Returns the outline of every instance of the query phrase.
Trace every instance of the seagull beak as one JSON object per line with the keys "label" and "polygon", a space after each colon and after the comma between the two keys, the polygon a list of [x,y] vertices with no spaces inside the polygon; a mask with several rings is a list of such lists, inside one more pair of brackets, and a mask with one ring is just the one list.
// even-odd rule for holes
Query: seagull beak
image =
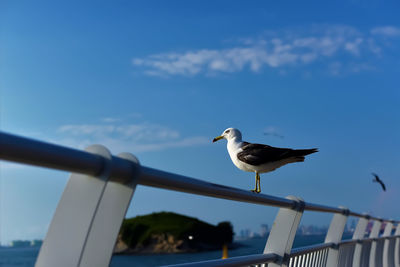
{"label": "seagull beak", "polygon": [[213,143],[224,138],[223,136],[219,136],[213,139]]}

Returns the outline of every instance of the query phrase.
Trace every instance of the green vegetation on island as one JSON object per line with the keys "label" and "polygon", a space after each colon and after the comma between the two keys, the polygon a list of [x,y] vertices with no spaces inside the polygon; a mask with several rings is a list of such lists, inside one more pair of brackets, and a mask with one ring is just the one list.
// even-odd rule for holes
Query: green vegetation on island
{"label": "green vegetation on island", "polygon": [[234,233],[230,222],[222,222],[215,226],[194,218],[170,212],[159,212],[124,220],[121,227],[120,234],[116,248],[116,253],[170,253],[189,252],[218,249],[221,249],[223,244],[229,244],[232,242]]}

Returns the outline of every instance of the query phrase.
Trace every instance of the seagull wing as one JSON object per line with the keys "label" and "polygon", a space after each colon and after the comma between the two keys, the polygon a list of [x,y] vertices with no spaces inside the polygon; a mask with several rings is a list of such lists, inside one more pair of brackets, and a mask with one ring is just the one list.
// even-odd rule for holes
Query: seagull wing
{"label": "seagull wing", "polygon": [[373,173],[372,174],[375,178],[376,179],[372,181],[377,182],[382,186],[382,188],[385,192],[386,190],[386,188],[383,182],[379,177],[377,174]]}
{"label": "seagull wing", "polygon": [[381,180],[378,181],[382,187],[383,190],[386,191],[386,188],[384,184]]}
{"label": "seagull wing", "polygon": [[290,153],[290,149],[275,148],[267,145],[258,144],[244,143],[246,144],[242,147],[242,151],[237,154],[238,159],[248,164],[257,166],[267,162],[271,162],[280,160],[286,156]]}
{"label": "seagull wing", "polygon": [[244,142],[244,144],[242,147],[242,151],[237,154],[238,159],[248,164],[256,166],[260,165],[265,163],[272,162],[294,157],[299,157],[300,160],[304,160],[304,156],[318,151],[315,149],[301,149],[297,150],[285,148],[278,148],[266,145],[260,144],[255,144]]}

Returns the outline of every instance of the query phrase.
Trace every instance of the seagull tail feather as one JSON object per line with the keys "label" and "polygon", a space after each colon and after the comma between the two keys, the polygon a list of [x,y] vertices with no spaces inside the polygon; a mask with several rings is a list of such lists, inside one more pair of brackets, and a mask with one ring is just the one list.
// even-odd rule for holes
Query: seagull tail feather
{"label": "seagull tail feather", "polygon": [[294,158],[293,157],[294,161],[292,162],[304,162],[305,158],[304,156],[299,156]]}
{"label": "seagull tail feather", "polygon": [[303,161],[304,160],[304,156],[314,153],[318,152],[318,149],[316,148],[312,148],[314,149],[296,149],[295,152],[297,157],[303,157]]}

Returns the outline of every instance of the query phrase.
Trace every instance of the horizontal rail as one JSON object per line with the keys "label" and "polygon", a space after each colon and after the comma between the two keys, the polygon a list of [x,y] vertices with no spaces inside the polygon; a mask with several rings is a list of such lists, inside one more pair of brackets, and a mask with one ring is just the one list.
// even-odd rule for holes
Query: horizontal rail
{"label": "horizontal rail", "polygon": [[369,242],[377,241],[382,240],[388,240],[395,239],[400,237],[399,235],[394,235],[396,236],[389,236],[374,238],[353,239],[342,240],[342,241],[337,244],[331,243],[333,242],[327,243],[322,243],[293,249],[291,250],[290,257],[297,256],[305,254],[312,252],[321,250],[326,248],[330,248],[338,246],[346,245],[350,245],[358,243]]}
{"label": "horizontal rail", "polygon": [[[253,255],[234,257],[227,259],[223,259],[204,261],[192,263],[186,263],[173,265],[163,266],[166,267],[190,267],[221,266],[228,266],[232,267],[249,265],[254,264],[258,264],[276,262],[282,260],[282,257],[275,254],[256,254]],[[344,240],[337,244],[331,242],[329,243],[322,243],[314,245],[297,248],[291,250],[290,257],[294,257],[325,249],[330,248],[336,247],[342,245],[349,245],[361,242],[369,242],[388,239],[394,239],[400,237],[400,236],[391,236],[375,238],[356,239]]]}
{"label": "horizontal rail", "polygon": [[260,254],[244,256],[233,257],[226,259],[222,259],[203,261],[199,262],[171,265],[163,266],[166,267],[216,267],[220,266],[229,267],[238,267],[251,265],[255,264],[259,264],[277,262],[283,258],[279,256],[271,253],[272,254]]}
{"label": "horizontal rail", "polygon": [[[305,202],[301,203],[287,199],[264,194],[255,194],[248,191],[231,187],[215,184],[184,176],[162,171],[147,167],[141,166],[141,173],[138,180],[138,184],[195,194],[238,201],[280,207],[285,207],[293,209],[300,208],[312,211],[338,213],[344,213],[358,217],[365,217],[369,219],[398,223],[399,221],[383,219],[364,214],[361,214],[344,209]],[[0,132],[0,159],[32,165],[96,176],[102,172],[104,161],[102,157],[84,151],[73,149],[58,145],[43,142]],[[132,171],[134,167],[132,162],[113,156],[112,160],[110,177],[113,177],[125,180],[131,179]]]}
{"label": "horizontal rail", "polygon": [[290,257],[292,257],[301,255],[316,251],[322,250],[326,248],[330,248],[334,246],[334,243],[321,243],[319,244],[308,246],[297,248],[292,249],[290,255]]}
{"label": "horizontal rail", "polygon": [[[355,241],[361,243],[366,242],[378,241],[383,240],[387,240],[385,239],[389,240],[393,239],[400,238],[400,235],[395,235],[391,236],[385,236],[374,238],[367,238],[356,240]],[[346,243],[350,243],[350,241],[354,241],[354,240],[347,240],[343,241],[339,244]]]}
{"label": "horizontal rail", "polygon": [[[91,153],[58,145],[43,142],[0,132],[0,159],[15,162],[61,170],[90,175],[97,176],[101,173],[104,165],[104,161],[102,157]],[[118,177],[124,179],[130,179],[132,171],[132,163],[126,160],[114,156],[112,157],[111,172],[111,177]]]}
{"label": "horizontal rail", "polygon": [[138,181],[138,183],[143,185],[167,189],[189,193],[225,199],[271,206],[292,208],[296,207],[297,203],[296,201],[264,194],[255,194],[249,191],[211,183],[179,175],[153,169],[146,167],[142,167],[141,171],[141,175]]}

